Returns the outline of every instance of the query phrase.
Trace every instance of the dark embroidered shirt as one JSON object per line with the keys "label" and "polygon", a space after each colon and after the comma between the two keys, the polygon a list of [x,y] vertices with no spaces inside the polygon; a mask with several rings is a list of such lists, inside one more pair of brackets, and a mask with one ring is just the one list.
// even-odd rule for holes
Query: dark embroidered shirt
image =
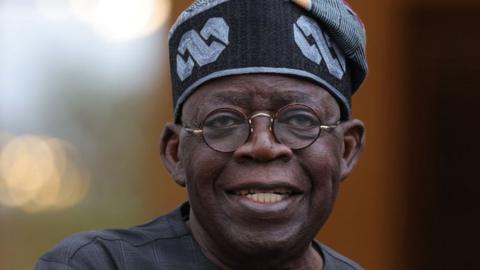
{"label": "dark embroidered shirt", "polygon": [[[106,230],[89,232],[77,234],[63,241],[52,250],[41,257],[36,264],[36,270],[91,270],[95,269],[106,270],[126,269],[135,270],[171,269],[190,270],[209,270],[218,269],[205,256],[184,223],[188,218],[190,204],[186,203],[169,214],[158,218],[146,224],[125,230]],[[314,244],[323,257],[325,262],[324,270],[351,270],[362,269],[357,264],[323,245],[315,241]]]}

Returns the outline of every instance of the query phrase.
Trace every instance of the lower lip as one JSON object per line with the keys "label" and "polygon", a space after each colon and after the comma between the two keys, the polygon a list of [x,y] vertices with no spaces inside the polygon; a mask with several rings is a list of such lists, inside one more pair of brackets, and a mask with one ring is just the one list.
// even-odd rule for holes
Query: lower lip
{"label": "lower lip", "polygon": [[233,208],[238,211],[242,213],[243,212],[250,215],[256,215],[256,218],[261,219],[273,219],[284,218],[289,216],[294,212],[301,200],[302,196],[298,195],[291,195],[284,198],[280,201],[273,203],[263,203],[254,201],[249,198],[245,196],[230,194],[227,193],[227,199]]}

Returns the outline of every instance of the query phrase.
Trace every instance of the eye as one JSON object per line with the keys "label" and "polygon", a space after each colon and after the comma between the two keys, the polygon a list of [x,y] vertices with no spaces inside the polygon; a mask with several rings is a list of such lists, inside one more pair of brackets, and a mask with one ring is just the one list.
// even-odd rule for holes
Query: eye
{"label": "eye", "polygon": [[291,110],[286,112],[282,114],[278,121],[282,124],[289,126],[290,128],[305,129],[313,128],[317,128],[320,124],[317,117],[311,113],[307,111],[303,110],[297,110],[299,109],[295,110]]}
{"label": "eye", "polygon": [[204,127],[216,129],[222,129],[235,127],[245,122],[244,118],[238,113],[231,112],[225,111],[222,111],[214,113],[207,118],[204,123]]}

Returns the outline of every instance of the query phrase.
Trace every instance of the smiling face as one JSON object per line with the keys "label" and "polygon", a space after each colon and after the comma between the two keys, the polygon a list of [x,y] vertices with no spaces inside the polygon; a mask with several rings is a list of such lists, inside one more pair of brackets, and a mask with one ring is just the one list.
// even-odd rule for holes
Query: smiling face
{"label": "smiling face", "polygon": [[[275,257],[278,264],[285,263],[309,249],[310,243],[331,212],[338,190],[340,181],[348,175],[361,149],[363,142],[363,124],[357,120],[346,121],[330,132],[323,132],[313,144],[304,149],[293,150],[277,141],[269,129],[270,118],[261,116],[252,119],[253,131],[247,141],[232,152],[225,153],[214,150],[205,143],[201,135],[188,133],[177,125],[169,124],[163,138],[162,155],[167,166],[178,183],[186,186],[191,207],[190,224],[193,235],[209,258],[218,263],[233,266],[246,265],[245,259],[260,261]],[[182,121],[185,126],[199,128],[210,113],[220,108],[228,108],[237,110],[248,116],[261,112],[272,115],[286,105],[297,103],[309,106],[323,124],[335,124],[340,118],[339,107],[333,97],[319,86],[303,79],[274,75],[241,75],[214,80],[200,87],[183,106]]]}

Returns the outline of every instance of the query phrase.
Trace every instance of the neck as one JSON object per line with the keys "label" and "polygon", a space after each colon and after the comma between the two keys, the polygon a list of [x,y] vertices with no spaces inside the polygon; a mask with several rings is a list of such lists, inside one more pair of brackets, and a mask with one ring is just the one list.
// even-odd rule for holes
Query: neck
{"label": "neck", "polygon": [[258,269],[267,270],[285,270],[289,269],[302,270],[316,270],[323,269],[323,259],[319,252],[313,247],[312,243],[302,248],[285,249],[281,247],[275,249],[252,253],[246,253],[229,245],[227,241],[220,242],[213,239],[202,227],[196,219],[192,211],[190,213],[190,219],[187,225],[191,232],[194,238],[198,243],[204,255],[213,263],[221,269],[230,270],[254,270]]}

